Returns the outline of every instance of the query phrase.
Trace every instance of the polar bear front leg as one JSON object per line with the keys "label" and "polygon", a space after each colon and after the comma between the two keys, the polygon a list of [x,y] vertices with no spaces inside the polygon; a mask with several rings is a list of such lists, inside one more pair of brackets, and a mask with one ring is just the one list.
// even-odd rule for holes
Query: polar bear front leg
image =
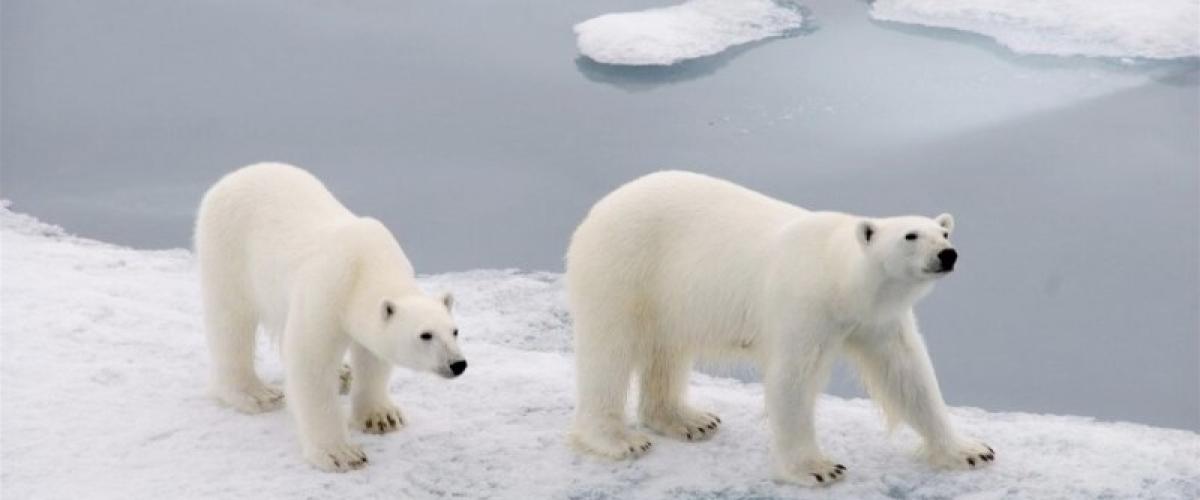
{"label": "polar bear front leg", "polygon": [[992,448],[979,441],[962,437],[953,429],[924,343],[916,328],[915,318],[910,314],[899,323],[870,334],[851,336],[845,344],[847,353],[857,366],[865,386],[872,397],[884,410],[890,421],[905,421],[925,440],[925,453],[932,464],[944,468],[972,469],[988,465],[995,460],[996,454]]}
{"label": "polar bear front leg", "polygon": [[289,317],[283,345],[283,354],[285,369],[285,392],[296,422],[306,460],[324,471],[342,472],[363,467],[367,464],[367,457],[359,447],[349,442],[347,428],[337,397],[339,381],[338,373],[346,344],[333,323],[311,321],[294,314]]}
{"label": "polar bear front leg", "polygon": [[816,436],[814,417],[816,399],[828,377],[833,357],[825,339],[814,338],[796,342],[781,341],[769,358],[764,382],[768,418],[772,433],[772,449],[775,478],[780,481],[810,486],[825,486],[842,479],[845,475],[846,467],[829,459],[821,452]]}
{"label": "polar bear front leg", "polygon": [[382,434],[397,430],[405,425],[403,414],[392,402],[388,394],[388,384],[392,367],[391,363],[380,359],[361,345],[352,342],[350,348],[351,368],[355,382],[351,386],[352,425],[365,433]]}

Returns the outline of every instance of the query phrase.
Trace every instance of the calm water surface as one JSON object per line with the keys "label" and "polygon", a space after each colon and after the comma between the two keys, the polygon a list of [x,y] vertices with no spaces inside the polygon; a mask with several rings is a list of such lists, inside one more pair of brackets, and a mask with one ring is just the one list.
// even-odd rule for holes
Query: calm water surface
{"label": "calm water surface", "polygon": [[[194,208],[203,190],[230,168],[262,160],[290,161],[315,171],[351,209],[379,217],[392,227],[421,272],[506,267],[559,270],[568,235],[593,201],[622,182],[652,170],[680,167],[722,176],[803,206],[875,215],[955,213],[962,266],[920,308],[922,323],[949,402],[1000,410],[1080,414],[1200,430],[1200,98],[1197,60],[1166,62],[1100,60],[1014,55],[982,36],[873,22],[863,1],[805,0],[810,21],[797,36],[751,45],[670,68],[614,68],[578,58],[571,25],[604,12],[666,5],[667,1],[440,0],[436,2],[192,1],[127,0],[119,2],[4,0],[0,12],[0,190],[15,208],[88,237],[146,248],[187,246]],[[830,388],[836,394],[859,394],[843,373]]]}

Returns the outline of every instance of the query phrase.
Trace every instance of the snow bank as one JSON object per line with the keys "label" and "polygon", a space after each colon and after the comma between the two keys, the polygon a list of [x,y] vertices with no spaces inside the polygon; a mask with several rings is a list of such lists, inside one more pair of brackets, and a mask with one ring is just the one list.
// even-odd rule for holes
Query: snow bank
{"label": "snow bank", "polygon": [[607,14],[584,21],[574,26],[580,53],[600,63],[627,65],[669,65],[680,61],[716,54],[733,46],[782,35],[801,26],[802,16],[796,7],[773,0],[691,0],[678,5],[633,12]]}
{"label": "snow bank", "polygon": [[[371,456],[370,468],[349,474],[321,474],[302,462],[292,424],[286,411],[246,417],[202,397],[206,365],[194,262],[187,251],[139,251],[77,238],[25,216],[0,208],[0,446],[0,492],[6,498],[429,498],[433,497],[496,498],[845,498],[1200,498],[1200,434],[1124,423],[1098,423],[1087,418],[987,412],[962,407],[952,411],[966,432],[985,437],[1000,453],[996,466],[975,472],[933,472],[911,454],[918,440],[905,430],[889,439],[869,402],[823,397],[817,415],[826,451],[851,468],[846,480],[830,489],[813,491],[773,483],[768,476],[766,429],[761,385],[696,375],[691,388],[696,403],[721,414],[725,423],[713,442],[689,445],[658,437],[654,451],[640,461],[615,463],[576,455],[563,442],[572,409],[573,375],[561,281],[558,274],[480,271],[423,277],[424,287],[453,289],[459,296],[458,314],[471,370],[454,382],[401,370],[391,384],[391,393],[410,418],[411,426],[390,436],[352,435]],[[278,384],[282,373],[275,352],[263,344],[260,369],[267,380]]]}
{"label": "snow bank", "polygon": [[1016,52],[1065,56],[1072,55],[1165,59],[1200,56],[1200,1],[1193,0],[874,0],[870,14],[876,19],[977,32],[993,38]]}

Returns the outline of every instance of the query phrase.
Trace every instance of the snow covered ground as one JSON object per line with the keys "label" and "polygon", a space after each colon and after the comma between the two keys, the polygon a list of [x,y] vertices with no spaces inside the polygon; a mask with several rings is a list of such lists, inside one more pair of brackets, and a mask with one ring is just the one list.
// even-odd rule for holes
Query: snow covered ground
{"label": "snow covered ground", "polygon": [[580,52],[595,61],[608,64],[633,65],[669,65],[684,60],[713,55],[733,46],[784,35],[802,25],[803,17],[796,6],[776,0],[690,0],[678,5],[641,11],[607,14],[584,21],[574,27]]}
{"label": "snow covered ground", "polygon": [[[563,437],[572,409],[572,362],[569,350],[569,326],[559,274],[506,271],[475,271],[423,277],[425,287],[456,291],[463,345],[472,368],[452,382],[402,371],[395,376],[390,389],[412,423],[390,436],[353,435],[370,455],[371,465],[363,471],[338,475],[317,472],[304,463],[286,411],[246,417],[203,397],[206,356],[201,330],[194,261],[187,250],[140,251],[82,239],[5,208],[0,210],[0,302],[2,493],[5,498],[441,498],[829,498],[1200,498],[1200,434],[1078,417],[987,412],[967,407],[952,411],[965,431],[986,439],[1000,454],[994,467],[972,472],[933,472],[911,455],[917,439],[906,430],[888,438],[870,402],[826,397],[819,406],[819,428],[827,452],[851,468],[846,480],[830,489],[813,491],[773,483],[768,477],[767,440],[760,385],[697,375],[691,383],[694,400],[721,415],[725,425],[711,443],[685,444],[659,438],[653,452],[639,461],[615,463],[579,456],[566,447]],[[281,370],[273,351],[263,344],[260,359],[265,379],[279,383]]]}
{"label": "snow covered ground", "polygon": [[1200,1],[1193,0],[874,0],[870,14],[876,19],[977,32],[993,38],[1016,52],[1065,56],[1072,55],[1164,59],[1200,56]]}

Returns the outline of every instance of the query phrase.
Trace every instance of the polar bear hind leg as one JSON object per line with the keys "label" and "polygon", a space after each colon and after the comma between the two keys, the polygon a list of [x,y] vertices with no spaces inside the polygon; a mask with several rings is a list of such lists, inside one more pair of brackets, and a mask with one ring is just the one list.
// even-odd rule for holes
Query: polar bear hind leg
{"label": "polar bear hind leg", "polygon": [[582,314],[575,318],[578,399],[575,419],[570,437],[573,445],[585,451],[613,459],[637,458],[650,450],[652,444],[645,435],[628,429],[625,419],[625,409],[631,377],[636,359],[631,341],[611,341],[635,338],[636,326],[624,321],[594,322]]}
{"label": "polar bear hind leg", "polygon": [[675,349],[659,347],[646,350],[641,361],[639,419],[644,426],[662,435],[685,441],[700,441],[709,439],[715,434],[721,421],[716,415],[691,408],[686,403],[686,393],[688,376],[691,370],[692,359]]}
{"label": "polar bear hind leg", "polygon": [[218,290],[206,291],[205,318],[207,340],[211,357],[210,396],[244,413],[259,413],[277,409],[283,405],[283,394],[279,389],[268,386],[256,374],[254,364],[255,335],[258,322],[257,318],[243,306],[246,302],[238,300],[232,293],[222,293]]}

